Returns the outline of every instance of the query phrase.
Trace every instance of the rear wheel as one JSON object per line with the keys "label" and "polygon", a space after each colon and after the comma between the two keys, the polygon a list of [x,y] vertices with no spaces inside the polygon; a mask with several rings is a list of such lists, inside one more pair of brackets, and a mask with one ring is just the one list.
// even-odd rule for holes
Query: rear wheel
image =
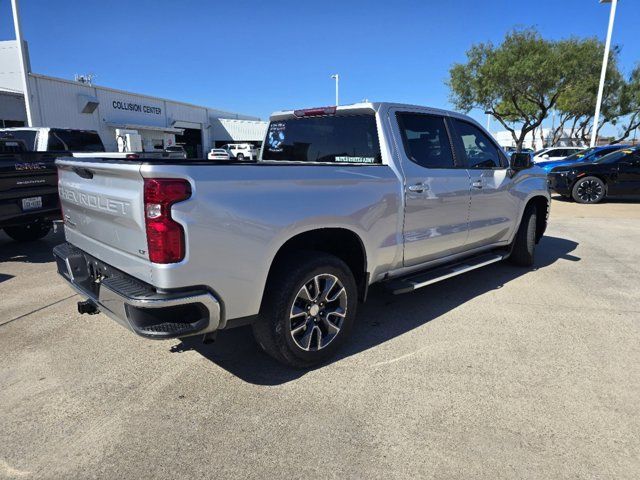
{"label": "rear wheel", "polygon": [[236,157],[238,161],[243,161],[244,159],[244,154],[240,153],[238,153]]}
{"label": "rear wheel", "polygon": [[6,234],[14,240],[20,242],[26,242],[35,241],[44,238],[52,228],[51,223],[47,222],[35,222],[33,223],[24,225],[7,227],[4,228]]}
{"label": "rear wheel", "polygon": [[331,357],[347,337],[352,328],[356,313],[357,303],[357,290],[355,280],[348,266],[336,256],[310,251],[297,253],[282,260],[274,273],[270,275],[263,307],[260,317],[253,325],[253,331],[257,342],[265,352],[284,364],[299,368],[310,367]]}
{"label": "rear wheel", "polygon": [[537,219],[537,211],[534,204],[529,204],[526,208],[513,244],[512,251],[509,260],[513,264],[521,266],[532,266],[534,262],[535,252],[535,243]]}
{"label": "rear wheel", "polygon": [[574,184],[572,191],[572,197],[576,202],[584,204],[593,204],[598,203],[603,200],[606,194],[606,187],[603,181],[596,177],[588,176],[580,179]]}

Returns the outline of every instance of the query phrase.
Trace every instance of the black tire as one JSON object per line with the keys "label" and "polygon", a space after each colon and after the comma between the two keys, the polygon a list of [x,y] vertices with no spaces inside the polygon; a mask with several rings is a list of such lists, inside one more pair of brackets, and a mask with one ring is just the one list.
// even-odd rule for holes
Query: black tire
{"label": "black tire", "polygon": [[18,242],[29,242],[39,240],[43,238],[48,234],[52,227],[51,223],[36,222],[30,224],[6,227],[4,229],[6,234],[14,240]]}
{"label": "black tire", "polygon": [[[257,342],[265,352],[283,364],[297,368],[307,368],[325,361],[332,356],[349,335],[355,319],[358,300],[356,282],[350,269],[343,261],[333,255],[312,251],[304,251],[290,255],[283,259],[269,277],[260,317],[253,323],[253,333]],[[336,299],[324,303],[320,301],[324,298],[330,299],[337,294]],[[333,288],[329,288],[333,276],[337,281]],[[316,290],[315,278],[318,278],[319,289]],[[302,347],[308,338],[307,351]],[[328,322],[332,324],[334,328],[328,329]],[[306,294],[301,294],[306,285]],[[306,295],[310,300],[302,299]],[[296,318],[291,318],[295,312]],[[337,316],[344,313],[344,317]]]}
{"label": "black tire", "polygon": [[576,181],[572,189],[572,198],[577,202],[583,204],[594,204],[598,203],[604,199],[606,195],[606,185],[601,179],[593,176],[586,176]]}
{"label": "black tire", "polygon": [[537,212],[535,205],[529,204],[525,209],[520,225],[515,237],[509,261],[513,264],[527,267],[532,266],[534,262],[536,242]]}
{"label": "black tire", "polygon": [[237,160],[239,161],[243,161],[244,159],[244,154],[240,153],[238,153],[236,157]]}

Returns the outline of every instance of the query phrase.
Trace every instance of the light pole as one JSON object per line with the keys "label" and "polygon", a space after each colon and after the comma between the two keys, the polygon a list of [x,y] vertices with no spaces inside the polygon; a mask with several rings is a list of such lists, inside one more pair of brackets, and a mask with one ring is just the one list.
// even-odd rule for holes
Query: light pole
{"label": "light pole", "polygon": [[28,74],[29,74],[27,67],[22,36],[20,19],[19,14],[18,0],[11,0],[14,26],[19,57],[19,60],[23,85],[23,91],[27,120],[27,126],[33,126],[31,108],[31,103]]}
{"label": "light pole", "polygon": [[339,104],[339,74],[335,73],[337,74],[332,74],[330,78],[335,79],[335,105],[338,106]]}
{"label": "light pole", "polygon": [[490,132],[490,128],[491,116],[491,112],[489,111],[484,111],[484,112],[487,116],[487,127],[486,125],[487,132],[491,133]]}
{"label": "light pole", "polygon": [[600,0],[600,3],[611,3],[610,14],[604,54],[602,67],[599,86],[594,117],[593,127],[590,144],[591,148],[595,146],[597,141],[597,134],[603,93],[609,54],[612,34],[617,4],[617,0]]}

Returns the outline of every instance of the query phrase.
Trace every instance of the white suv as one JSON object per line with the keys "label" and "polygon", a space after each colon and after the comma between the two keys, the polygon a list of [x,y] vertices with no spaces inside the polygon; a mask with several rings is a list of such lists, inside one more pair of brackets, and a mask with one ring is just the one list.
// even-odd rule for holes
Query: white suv
{"label": "white suv", "polygon": [[251,144],[245,143],[240,144],[227,144],[220,147],[228,151],[231,157],[241,161],[246,159],[249,160],[256,160],[257,158],[258,150]]}

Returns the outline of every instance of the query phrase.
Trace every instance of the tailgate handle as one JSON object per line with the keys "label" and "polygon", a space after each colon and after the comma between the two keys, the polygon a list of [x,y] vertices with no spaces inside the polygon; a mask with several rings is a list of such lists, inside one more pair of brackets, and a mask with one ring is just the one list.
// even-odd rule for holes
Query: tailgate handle
{"label": "tailgate handle", "polygon": [[94,174],[91,170],[85,168],[77,167],[73,167],[72,170],[78,175],[83,178],[88,179],[92,179]]}

